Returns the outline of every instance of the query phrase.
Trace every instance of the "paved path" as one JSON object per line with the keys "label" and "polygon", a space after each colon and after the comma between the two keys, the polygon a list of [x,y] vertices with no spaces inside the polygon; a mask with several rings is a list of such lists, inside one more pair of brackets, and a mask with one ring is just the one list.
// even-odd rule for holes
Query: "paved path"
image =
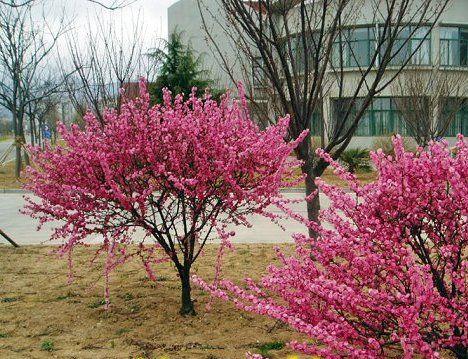
{"label": "paved path", "polygon": [[[0,228],[6,232],[14,240],[20,245],[33,244],[52,244],[48,241],[51,231],[51,225],[47,226],[40,232],[36,232],[37,222],[26,216],[18,212],[24,205],[23,195],[18,193],[10,193],[0,194]],[[232,241],[236,243],[270,243],[291,242],[291,233],[305,232],[305,227],[295,221],[291,220],[283,222],[286,231],[281,230],[279,227],[263,217],[255,216],[251,221],[253,228],[236,227],[236,235]],[[306,212],[305,203],[292,205],[294,210],[304,215]],[[288,193],[284,194],[289,198],[299,198],[303,197],[303,193]],[[325,197],[321,197],[322,206],[327,206],[328,202]],[[4,239],[0,237],[0,243],[7,243]],[[94,238],[93,241],[98,241],[98,238]]]}

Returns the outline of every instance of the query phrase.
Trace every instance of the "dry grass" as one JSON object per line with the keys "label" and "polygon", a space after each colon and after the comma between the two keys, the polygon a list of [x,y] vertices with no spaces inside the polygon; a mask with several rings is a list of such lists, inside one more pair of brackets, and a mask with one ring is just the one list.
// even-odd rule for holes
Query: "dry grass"
{"label": "dry grass", "polygon": [[[327,168],[321,177],[325,181],[330,184],[337,185],[341,187],[347,187],[347,183],[341,179],[333,173],[333,169]],[[363,184],[367,184],[374,181],[377,177],[377,172],[372,171],[370,172],[360,172],[356,173],[358,180]],[[300,171],[298,169],[297,173],[298,177],[300,175]],[[305,187],[305,184],[302,184],[301,187]]]}
{"label": "dry grass", "polygon": [[[11,358],[191,358],[215,359],[244,358],[246,351],[259,352],[261,346],[267,343],[281,343],[300,338],[298,334],[270,319],[236,310],[232,304],[215,300],[211,312],[204,308],[210,297],[196,288],[194,296],[198,313],[196,317],[179,317],[179,281],[173,269],[168,264],[158,269],[159,282],[153,283],[148,280],[138,261],[131,262],[117,271],[112,278],[111,289],[112,308],[106,313],[101,302],[103,293],[102,282],[96,272],[88,272],[86,263],[89,259],[92,248],[78,250],[76,257],[76,281],[67,286],[67,267],[65,262],[49,254],[51,247],[31,246],[16,249],[0,245],[0,358]],[[247,276],[259,278],[269,262],[276,261],[272,245],[239,245],[236,253],[229,254],[224,263],[224,274],[237,282]],[[195,272],[206,278],[212,277],[216,246],[209,245],[205,256],[195,265]],[[268,351],[270,358],[285,358],[290,352],[286,349]]]}
{"label": "dry grass", "polygon": [[0,167],[0,190],[3,189],[18,189],[22,187],[23,183],[21,179],[18,181],[15,177],[14,173],[15,167],[15,161],[11,161]]}
{"label": "dry grass", "polygon": [[[0,167],[0,189],[18,189],[22,188],[23,184],[23,179],[16,180],[14,175],[14,171],[15,167],[14,161],[10,161],[5,165]],[[333,173],[333,169],[327,168],[321,177],[328,183],[336,185],[343,187],[347,187],[347,183],[341,179]],[[370,172],[359,172],[356,174],[358,178],[361,183],[366,184],[371,182],[375,180],[378,174],[374,171]],[[300,169],[296,169],[295,172],[299,177],[301,174]],[[304,188],[306,185],[302,183],[297,187]]]}

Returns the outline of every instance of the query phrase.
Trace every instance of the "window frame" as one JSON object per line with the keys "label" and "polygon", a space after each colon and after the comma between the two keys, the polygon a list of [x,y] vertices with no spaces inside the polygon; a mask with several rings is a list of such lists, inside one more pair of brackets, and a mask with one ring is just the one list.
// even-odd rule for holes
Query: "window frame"
{"label": "window frame", "polygon": [[[440,66],[446,68],[450,68],[459,67],[463,68],[468,67],[468,38],[462,40],[461,34],[463,31],[468,33],[468,26],[464,25],[458,25],[444,24],[439,27],[439,52]],[[446,54],[447,60],[449,59],[451,46],[452,42],[456,44],[456,53],[457,63],[444,63],[442,51],[447,43],[447,50]],[[443,28],[448,29],[452,28],[457,30],[457,39],[445,38],[442,37],[442,32]],[[462,51],[461,53],[462,46],[462,42],[466,42],[464,45],[466,49],[465,60],[465,64],[462,64]]]}
{"label": "window frame", "polygon": [[[352,69],[369,67],[371,62],[373,53],[372,48],[376,51],[378,42],[381,35],[383,24],[361,24],[363,25],[349,26],[342,27],[341,31],[345,34],[340,42],[339,33],[333,44],[331,65],[336,68],[340,68],[339,58],[334,57],[336,46],[343,51],[338,52],[343,54],[343,65],[343,69]],[[431,24],[423,24],[417,25],[409,23],[401,26],[400,32],[407,28],[409,34],[416,33],[408,39],[404,37],[397,37],[396,42],[400,39],[407,41],[400,52],[405,51],[410,55],[413,51],[413,43],[422,42],[419,48],[409,61],[408,65],[413,66],[431,66],[433,62],[432,49],[433,48],[432,41],[433,37]],[[356,62],[356,56],[351,56],[350,43],[357,43],[367,41],[367,56],[365,64],[359,64],[351,65],[352,61]],[[353,30],[367,28],[367,40],[349,40]],[[427,62],[415,61],[416,56],[424,46],[424,42],[428,43]],[[428,32],[428,36],[423,36],[413,37],[419,30],[427,27]],[[400,66],[402,63],[395,63],[393,60],[387,66]],[[375,62],[376,65],[380,64],[381,53],[379,53]]]}
{"label": "window frame", "polygon": [[[397,133],[398,133],[404,136],[409,136],[409,130],[406,128],[404,120],[399,110],[398,109],[394,99],[401,97],[392,96],[380,96],[374,98],[372,102],[364,113],[353,136],[356,137],[382,137]],[[332,98],[333,104],[333,121],[336,123],[337,110],[336,106],[340,106],[335,102],[341,100],[338,98]],[[381,130],[386,127],[383,121],[389,121],[391,128],[389,128],[385,131]],[[345,112],[348,105],[342,106],[341,112]],[[355,103],[359,103],[363,98],[356,98]],[[356,104],[351,111],[351,116],[356,110]],[[344,101],[351,101],[353,98],[343,98]],[[384,108],[385,101],[388,101],[388,108]],[[388,118],[383,118],[386,114]]]}

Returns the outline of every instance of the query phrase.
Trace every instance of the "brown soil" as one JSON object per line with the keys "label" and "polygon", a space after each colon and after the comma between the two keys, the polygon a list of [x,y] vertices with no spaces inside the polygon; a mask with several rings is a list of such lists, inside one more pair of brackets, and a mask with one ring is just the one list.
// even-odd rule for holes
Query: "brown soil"
{"label": "brown soil", "polygon": [[[297,333],[270,319],[236,310],[232,304],[215,300],[211,311],[207,311],[206,306],[210,296],[195,288],[193,295],[196,301],[198,316],[185,318],[179,316],[179,280],[169,264],[158,267],[158,283],[148,281],[139,262],[135,260],[117,270],[111,279],[111,308],[107,312],[103,307],[103,282],[96,270],[90,272],[87,267],[93,248],[78,250],[75,256],[75,282],[67,286],[67,266],[65,260],[61,260],[50,254],[51,247],[31,246],[16,249],[1,244],[0,252],[0,358],[195,358],[212,359],[245,358],[245,351],[258,352],[263,344],[275,342],[285,343],[292,339],[301,339]],[[272,245],[237,245],[237,251],[228,255],[224,261],[224,272],[227,277],[239,282],[247,276],[259,278],[269,263],[276,260]],[[213,276],[216,246],[211,244],[193,271],[207,279]],[[272,358],[286,358],[291,352],[286,348],[280,350],[270,350],[268,356]],[[287,245],[282,245],[286,251],[291,250]]]}

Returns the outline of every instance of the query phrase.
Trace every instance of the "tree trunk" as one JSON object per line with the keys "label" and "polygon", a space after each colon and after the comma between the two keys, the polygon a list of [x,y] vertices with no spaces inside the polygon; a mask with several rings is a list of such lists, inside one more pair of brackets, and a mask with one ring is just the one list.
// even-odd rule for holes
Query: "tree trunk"
{"label": "tree trunk", "polygon": [[16,155],[15,162],[16,160],[15,167],[15,178],[19,180],[20,176],[22,165],[22,157],[21,153],[22,149],[19,137],[15,137],[15,145]]}
{"label": "tree trunk", "polygon": [[[318,219],[320,208],[320,203],[319,192],[309,201],[307,201],[307,213],[309,221],[313,221],[318,223]],[[310,195],[314,192],[318,190],[317,184],[316,186],[315,181],[316,176],[312,168],[306,171],[307,176],[305,180],[306,190],[306,196]],[[309,236],[316,239],[317,233],[310,228],[309,229]]]}
{"label": "tree trunk", "polygon": [[[303,164],[301,168],[302,173],[306,175],[305,182],[306,192],[306,196],[310,196],[313,192],[317,191],[318,188],[315,183],[315,179],[317,175],[314,170],[313,161],[311,150],[311,140],[308,135],[298,146],[298,159],[302,160]],[[307,216],[309,221],[318,222],[318,218],[320,209],[320,200],[318,192],[310,201],[307,201]],[[317,237],[316,232],[309,228],[309,236],[312,238]]]}
{"label": "tree trunk", "polygon": [[[320,209],[320,204],[319,193],[311,200],[307,202],[307,207],[308,219],[317,222]],[[314,192],[318,190],[318,188],[314,181],[316,177],[313,171],[308,171],[307,176],[305,180],[306,188],[306,195],[308,196]]]}
{"label": "tree trunk", "polygon": [[181,297],[181,305],[180,314],[184,316],[192,315],[196,315],[194,308],[193,302],[191,298],[190,270],[190,266],[185,266],[179,270],[179,274],[181,281],[182,290]]}
{"label": "tree trunk", "polygon": [[0,229],[0,235],[3,237],[11,244],[15,247],[19,247],[19,245],[15,242],[4,232]]}
{"label": "tree trunk", "polygon": [[30,117],[30,124],[31,130],[30,137],[31,145],[34,146],[35,144],[36,130],[35,121],[33,117]]}
{"label": "tree trunk", "polygon": [[17,109],[12,109],[13,127],[14,131],[14,135],[15,157],[15,179],[19,179],[20,176],[22,160],[21,155],[21,145],[19,140],[20,130],[19,131],[18,114],[16,110]]}

